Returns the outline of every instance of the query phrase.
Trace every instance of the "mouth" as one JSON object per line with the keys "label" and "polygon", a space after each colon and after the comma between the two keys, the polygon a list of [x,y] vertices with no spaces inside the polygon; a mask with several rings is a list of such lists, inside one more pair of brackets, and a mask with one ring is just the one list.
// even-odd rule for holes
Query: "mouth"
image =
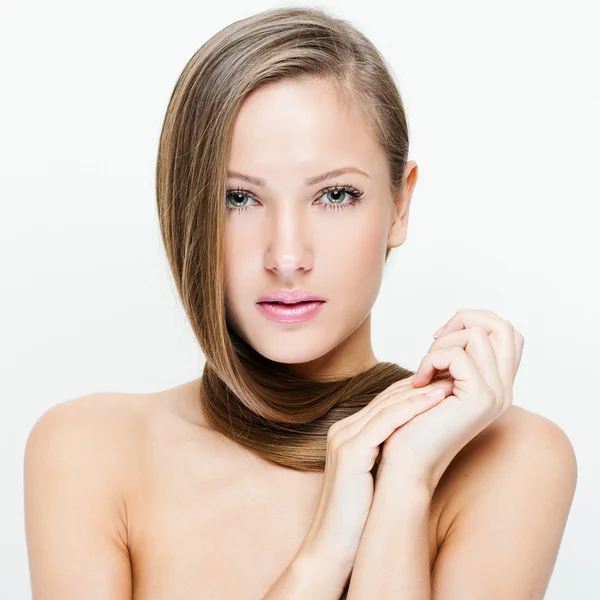
{"label": "mouth", "polygon": [[280,305],[288,307],[296,307],[302,305],[308,304],[321,303],[325,301],[306,300],[308,301],[301,301],[293,303],[288,303],[279,301],[265,302],[259,302],[259,304],[263,304]]}
{"label": "mouth", "polygon": [[317,315],[325,301],[318,301],[313,300],[309,301],[301,301],[293,303],[286,303],[279,301],[257,303],[263,314],[269,319],[278,322],[285,322],[290,323],[306,321],[311,319]]}

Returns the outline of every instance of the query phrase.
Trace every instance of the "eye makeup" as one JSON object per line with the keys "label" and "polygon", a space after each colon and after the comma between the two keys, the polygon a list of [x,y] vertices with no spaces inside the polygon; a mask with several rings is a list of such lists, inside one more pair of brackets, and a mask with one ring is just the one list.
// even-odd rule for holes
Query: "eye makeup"
{"label": "eye makeup", "polygon": [[[341,185],[337,184],[336,185],[327,187],[318,192],[317,200],[326,195],[332,192],[337,193],[348,194],[352,199],[345,203],[318,203],[326,210],[343,210],[355,207],[363,201],[364,192],[357,189],[350,185],[345,184]],[[255,201],[259,200],[249,191],[239,187],[232,189],[228,189],[226,193],[226,200],[234,201],[235,196],[238,196],[237,201],[241,195],[241,200],[246,197]],[[237,210],[239,212],[246,210],[251,206],[226,206],[229,211]]]}

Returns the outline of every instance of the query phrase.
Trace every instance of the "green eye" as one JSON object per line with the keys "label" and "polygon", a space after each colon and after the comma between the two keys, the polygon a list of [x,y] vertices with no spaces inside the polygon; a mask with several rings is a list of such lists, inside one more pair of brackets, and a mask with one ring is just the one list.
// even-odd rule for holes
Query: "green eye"
{"label": "green eye", "polygon": [[[351,206],[355,206],[360,202],[359,198],[363,195],[363,192],[359,192],[350,186],[334,186],[320,192],[322,198],[323,197],[333,193],[336,197],[329,196],[329,199],[333,201],[331,204],[325,202],[325,206],[329,209],[337,210],[346,208]],[[350,202],[344,203],[341,202],[345,194],[353,198]]]}
{"label": "green eye", "polygon": [[[335,185],[324,189],[319,192],[317,199],[318,200],[329,194],[330,202],[316,202],[320,207],[326,210],[342,210],[356,206],[361,203],[364,192],[357,190],[349,185]],[[226,202],[231,203],[226,205],[229,211],[237,210],[239,212],[246,210],[252,206],[247,204],[248,199],[252,200],[256,202],[258,200],[250,192],[241,188],[226,190]],[[345,194],[353,198],[348,202],[342,202]]]}
{"label": "green eye", "polygon": [[[226,207],[232,210],[238,209],[245,210],[247,207],[243,205],[244,197],[251,198],[251,197],[247,191],[240,189],[236,189],[234,190],[228,190],[226,195],[226,199],[231,201],[234,205],[230,207],[230,206]],[[243,204],[237,204],[241,202]]]}

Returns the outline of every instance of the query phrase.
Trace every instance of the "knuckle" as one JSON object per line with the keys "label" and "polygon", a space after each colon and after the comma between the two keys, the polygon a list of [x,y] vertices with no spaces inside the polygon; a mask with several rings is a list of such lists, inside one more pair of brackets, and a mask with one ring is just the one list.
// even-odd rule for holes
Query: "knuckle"
{"label": "knuckle", "polygon": [[389,404],[381,408],[373,418],[377,420],[378,422],[382,421],[386,421],[392,418],[395,413],[399,410],[399,406],[403,403],[395,402],[396,403]]}
{"label": "knuckle", "polygon": [[471,330],[472,336],[477,338],[480,340],[482,340],[488,337],[488,336],[485,329],[481,326],[475,326],[471,328]]}
{"label": "knuckle", "polygon": [[338,445],[336,452],[337,456],[339,460],[347,461],[351,460],[355,453],[355,446],[354,437],[344,441]]}
{"label": "knuckle", "polygon": [[378,416],[380,420],[386,420],[397,411],[398,407],[398,403],[394,403],[386,406],[382,408],[377,416]]}
{"label": "knuckle", "polygon": [[449,349],[452,358],[457,358],[465,354],[466,354],[464,348],[455,346]]}
{"label": "knuckle", "polygon": [[330,442],[332,441],[335,435],[338,430],[338,422],[335,423],[329,427],[327,434],[327,441]]}
{"label": "knuckle", "polygon": [[390,405],[388,405],[380,408],[376,413],[371,419],[372,420],[380,421],[386,419],[388,414],[389,414],[389,409]]}
{"label": "knuckle", "polygon": [[481,396],[483,401],[483,405],[487,410],[496,403],[496,395],[492,389],[488,388],[482,392]]}
{"label": "knuckle", "polygon": [[406,403],[411,406],[417,404],[418,404],[419,400],[423,399],[426,395],[424,393],[420,393],[411,396],[406,399]]}
{"label": "knuckle", "polygon": [[328,442],[327,446],[327,450],[330,455],[335,456],[339,456],[341,446],[343,445],[343,439],[334,438]]}
{"label": "knuckle", "polygon": [[339,426],[335,428],[331,427],[328,432],[327,439],[327,447],[331,449],[332,452],[337,452],[339,448],[344,442],[346,438],[342,433],[341,434],[342,430]]}
{"label": "knuckle", "polygon": [[331,448],[335,450],[340,444],[343,441],[340,435],[338,435],[340,428],[334,429],[330,427],[327,433],[327,443]]}

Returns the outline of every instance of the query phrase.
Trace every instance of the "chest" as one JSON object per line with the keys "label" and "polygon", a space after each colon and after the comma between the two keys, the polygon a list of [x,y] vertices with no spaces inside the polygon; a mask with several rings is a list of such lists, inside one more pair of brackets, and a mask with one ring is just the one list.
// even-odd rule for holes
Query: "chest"
{"label": "chest", "polygon": [[208,599],[255,600],[263,596],[293,558],[309,527],[312,502],[307,498],[304,503],[298,499],[286,501],[285,496],[268,500],[256,497],[235,484],[215,489],[196,498],[172,497],[155,498],[147,507],[143,529],[138,527],[132,551],[132,562],[134,577],[134,600],[199,600]]}
{"label": "chest", "polygon": [[[131,528],[130,542],[134,589],[133,600],[255,600],[264,596],[295,556],[316,513],[322,482],[322,476],[264,478],[256,471],[231,473],[212,479],[195,479],[174,465],[170,472],[157,473],[148,484],[145,499],[130,516]],[[438,515],[432,510],[429,532],[431,567],[438,551],[437,528]]]}

